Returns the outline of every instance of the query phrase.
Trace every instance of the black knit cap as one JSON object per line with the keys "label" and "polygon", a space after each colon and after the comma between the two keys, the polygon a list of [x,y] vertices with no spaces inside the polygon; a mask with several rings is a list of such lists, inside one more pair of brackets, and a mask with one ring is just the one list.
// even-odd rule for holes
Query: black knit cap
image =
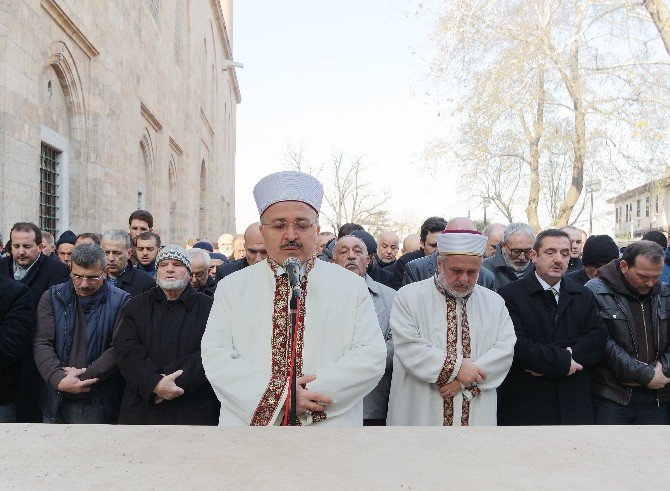
{"label": "black knit cap", "polygon": [[363,241],[367,249],[368,255],[376,254],[377,250],[377,244],[373,236],[367,232],[363,230],[354,230],[350,235],[357,237]]}
{"label": "black knit cap", "polygon": [[583,249],[582,263],[585,265],[589,265],[606,264],[615,259],[619,258],[619,251],[618,247],[612,238],[607,235],[593,235],[588,238],[585,243]]}
{"label": "black knit cap", "polygon": [[56,249],[60,245],[65,243],[74,245],[77,237],[72,231],[68,230],[64,232],[60,235],[60,236],[56,243]]}

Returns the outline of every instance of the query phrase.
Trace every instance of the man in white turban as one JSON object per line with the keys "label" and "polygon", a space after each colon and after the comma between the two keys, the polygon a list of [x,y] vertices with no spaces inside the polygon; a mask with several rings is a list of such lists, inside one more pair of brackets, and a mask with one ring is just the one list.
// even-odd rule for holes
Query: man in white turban
{"label": "man in white turban", "polygon": [[[297,414],[297,424],[360,426],[363,422],[363,398],[375,387],[385,371],[386,346],[379,327],[373,303],[364,280],[336,265],[317,260],[314,255],[319,230],[318,215],[323,195],[321,183],[313,177],[299,172],[279,172],[265,177],[254,187],[254,195],[260,216],[262,237],[269,258],[223,278],[214,296],[214,303],[202,342],[202,356],[206,374],[221,403],[220,425],[287,425]],[[300,286],[301,296],[298,301],[292,301],[293,279]],[[290,307],[296,312],[295,330],[291,329]],[[293,373],[298,380],[293,391]],[[294,416],[291,400],[295,394]]]}
{"label": "man in white turban", "polygon": [[496,425],[496,388],[502,383],[511,365],[516,337],[513,325],[503,300],[497,293],[476,284],[487,242],[486,237],[473,230],[447,230],[437,236],[438,256],[438,269],[435,276],[403,287],[397,294],[391,314],[390,322],[395,352],[388,415],[388,425],[427,425],[442,426]]}

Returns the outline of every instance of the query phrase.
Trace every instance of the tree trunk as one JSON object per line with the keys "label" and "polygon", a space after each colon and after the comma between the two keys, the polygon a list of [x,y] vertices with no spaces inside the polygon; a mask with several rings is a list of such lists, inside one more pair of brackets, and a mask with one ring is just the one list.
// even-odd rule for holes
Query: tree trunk
{"label": "tree trunk", "polygon": [[649,14],[653,20],[658,30],[665,47],[666,51],[670,56],[670,10],[665,4],[663,0],[645,0],[644,4]]}
{"label": "tree trunk", "polygon": [[537,105],[533,131],[530,141],[530,186],[528,202],[526,213],[529,225],[538,233],[541,231],[538,214],[538,207],[540,192],[540,184],[539,167],[540,151],[539,146],[544,127],[545,80],[544,66],[539,72],[538,77],[538,82]]}
{"label": "tree trunk", "polygon": [[570,55],[570,68],[569,75],[562,71],[563,78],[573,103],[575,127],[575,134],[573,140],[573,163],[571,184],[562,202],[555,220],[554,226],[558,228],[567,225],[573,210],[582,192],[583,186],[583,178],[586,149],[586,109],[584,104],[582,92],[579,53],[579,39],[584,16],[584,6],[580,4],[579,0],[575,0],[576,10],[575,26]]}

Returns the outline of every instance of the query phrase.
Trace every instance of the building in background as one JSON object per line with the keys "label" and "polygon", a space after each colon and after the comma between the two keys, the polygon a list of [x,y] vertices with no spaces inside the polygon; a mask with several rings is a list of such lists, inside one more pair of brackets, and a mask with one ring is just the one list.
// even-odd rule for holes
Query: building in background
{"label": "building in background", "polygon": [[214,240],[225,231],[234,231],[234,182],[236,107],[241,99],[232,53],[232,0],[19,0],[0,4],[0,214],[0,229],[6,234],[14,221],[33,221],[56,235],[69,228],[77,233],[126,227],[129,214],[140,207],[154,214],[156,231],[168,242],[184,243],[188,235]]}
{"label": "building in background", "polygon": [[659,230],[668,235],[668,225],[670,214],[670,166],[666,166],[665,176],[618,195],[607,201],[614,206],[614,235],[617,242],[640,239],[649,230]]}

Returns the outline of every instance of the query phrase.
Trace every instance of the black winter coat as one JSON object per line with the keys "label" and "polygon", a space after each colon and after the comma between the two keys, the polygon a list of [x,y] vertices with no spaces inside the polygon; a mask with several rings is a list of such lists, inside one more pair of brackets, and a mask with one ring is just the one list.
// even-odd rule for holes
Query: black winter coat
{"label": "black winter coat", "polygon": [[[591,369],[603,356],[607,339],[607,332],[597,313],[594,295],[586,288],[568,279],[563,278],[560,285],[558,306],[551,293],[543,289],[533,273],[504,287],[497,292],[504,298],[515,328],[517,339],[512,367],[507,377],[498,390],[498,425],[526,425],[593,424],[591,381]],[[567,347],[571,347],[573,351],[572,358],[585,368],[568,377],[571,360]],[[525,370],[529,370],[545,375],[535,376]]]}
{"label": "black winter coat", "polygon": [[[196,292],[189,284],[176,301],[168,301],[161,289],[157,287],[128,301],[120,312],[114,344],[119,369],[126,382],[118,424],[171,425],[218,425],[220,405],[205,375],[201,357],[200,346],[213,300],[205,295]],[[184,373],[174,382],[186,392],[177,398],[156,404],[153,390],[164,374],[169,374],[181,369]]]}
{"label": "black winter coat", "polygon": [[18,390],[20,366],[20,362],[30,350],[35,324],[35,313],[28,288],[19,282],[0,276],[0,405],[15,401]]}
{"label": "black winter coat", "polygon": [[117,279],[115,286],[130,294],[131,298],[150,290],[156,286],[156,281],[151,275],[134,267],[129,259],[128,264],[125,270]]}
{"label": "black winter coat", "polygon": [[[32,356],[32,350],[28,351],[21,362],[19,379],[20,389],[16,399],[17,415],[17,422],[26,423],[42,422],[42,414],[39,401],[39,391],[42,381]],[[54,285],[69,281],[70,268],[56,258],[41,254],[29,272],[21,281],[30,291],[33,315],[36,313],[38,304],[44,292]],[[13,260],[10,256],[0,259],[0,275],[13,279]],[[30,342],[32,346],[32,331]]]}
{"label": "black winter coat", "polygon": [[[44,292],[52,286],[58,284],[66,282],[70,279],[70,270],[68,266],[57,259],[41,254],[26,276],[20,281],[30,289],[32,299],[33,309],[36,312],[38,304]],[[12,279],[14,278],[13,267],[13,261],[11,257],[0,258],[0,275]]]}

